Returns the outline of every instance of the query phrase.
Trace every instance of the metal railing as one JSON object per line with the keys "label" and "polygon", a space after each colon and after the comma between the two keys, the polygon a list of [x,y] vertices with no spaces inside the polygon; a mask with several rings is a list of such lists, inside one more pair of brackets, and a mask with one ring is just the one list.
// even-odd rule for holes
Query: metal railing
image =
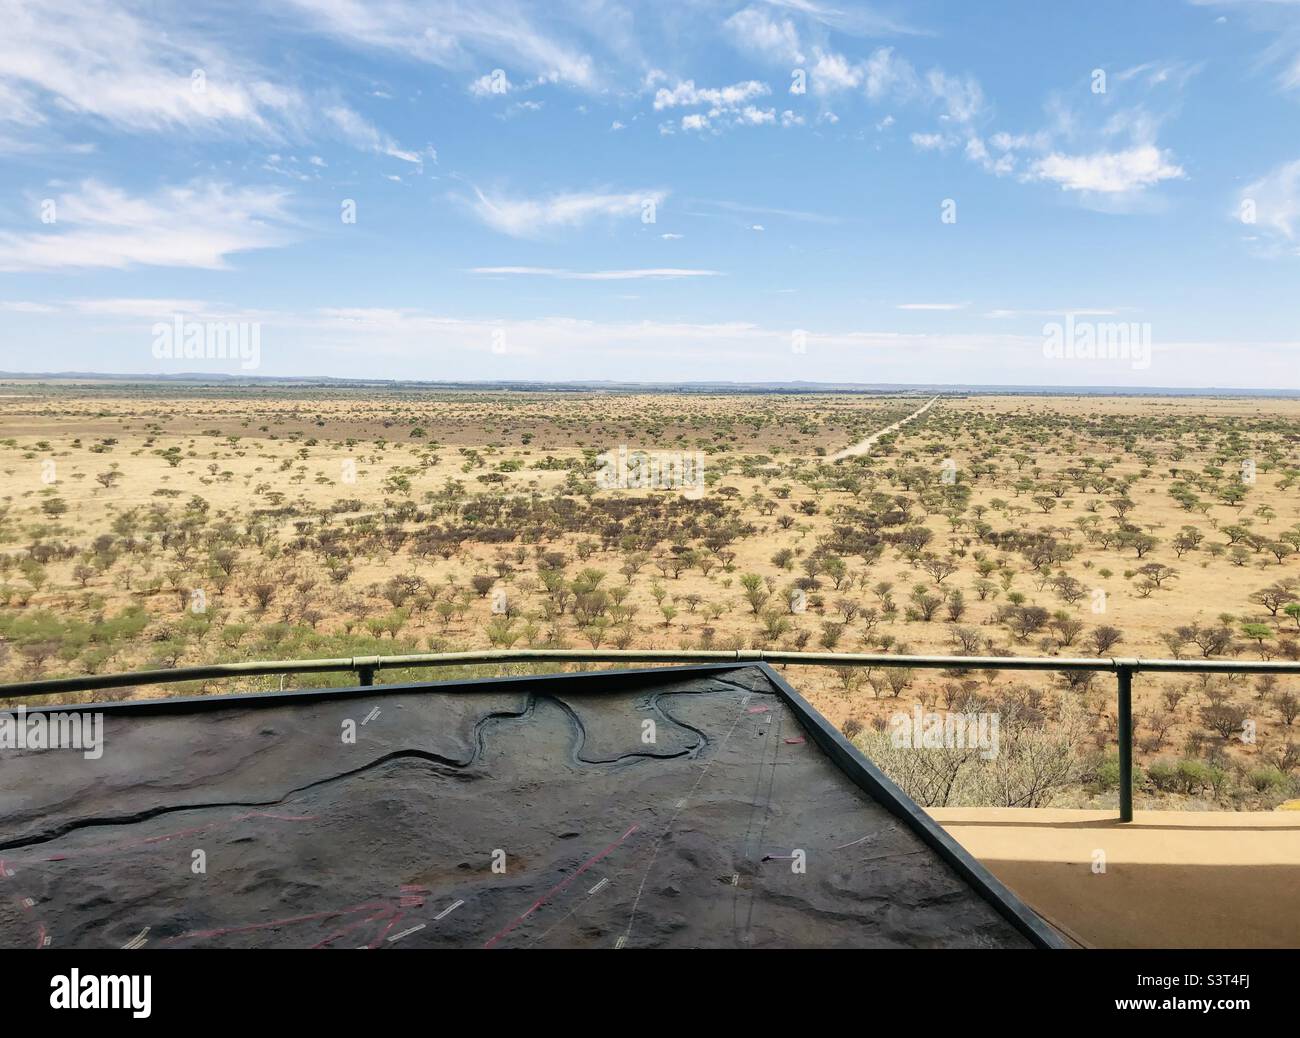
{"label": "metal railing", "polygon": [[513,649],[383,656],[362,656],[282,661],[254,661],[0,684],[0,700],[146,685],[273,675],[354,672],[360,686],[372,686],[381,670],[519,663],[656,663],[735,664],[757,663],[831,667],[866,667],[1000,671],[1113,672],[1117,677],[1117,721],[1120,821],[1131,822],[1133,815],[1132,763],[1133,753],[1132,684],[1134,673],[1300,674],[1300,661],[1259,661],[1185,660],[1127,658],[899,655],[751,650],[619,650]]}

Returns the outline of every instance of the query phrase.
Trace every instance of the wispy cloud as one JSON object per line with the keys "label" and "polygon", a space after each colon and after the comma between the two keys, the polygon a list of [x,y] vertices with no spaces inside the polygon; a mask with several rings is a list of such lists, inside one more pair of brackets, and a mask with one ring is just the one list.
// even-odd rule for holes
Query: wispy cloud
{"label": "wispy cloud", "polygon": [[735,13],[724,22],[724,28],[738,47],[743,51],[775,61],[802,65],[805,59],[801,49],[798,29],[791,19],[771,16],[768,12],[756,7],[749,7]]}
{"label": "wispy cloud", "polygon": [[274,142],[302,141],[324,128],[357,147],[409,161],[420,160],[337,99],[325,104],[296,85],[283,82],[219,44],[221,36],[192,29],[177,12],[160,11],[147,18],[119,0],[44,0],[36,4],[15,0],[0,1],[0,121],[18,125],[31,132],[57,126],[65,132],[80,120],[127,133],[189,132],[251,137]]}
{"label": "wispy cloud", "polygon": [[924,31],[910,26],[892,15],[880,10],[877,5],[854,0],[852,4],[842,4],[834,6],[818,3],[813,0],[762,0],[767,6],[799,14],[806,17],[810,21],[845,34],[861,36],[912,35],[926,35]]}
{"label": "wispy cloud", "polygon": [[301,115],[302,97],[242,67],[227,54],[179,28],[167,34],[164,48],[161,31],[113,0],[91,3],[81,0],[44,0],[36,5],[15,0],[0,0],[4,31],[0,35],[0,116],[31,124],[45,121],[51,107],[61,114],[88,116],[129,132],[237,126],[269,134],[277,123]]}
{"label": "wispy cloud", "polygon": [[1280,69],[1276,75],[1277,88],[1285,92],[1300,90],[1300,2],[1296,0],[1189,0],[1194,5],[1221,9],[1240,14],[1245,22],[1255,28],[1273,34],[1273,40],[1259,55],[1259,65]]}
{"label": "wispy cloud", "polygon": [[132,196],[114,187],[90,179],[54,200],[54,222],[35,232],[0,231],[0,271],[53,271],[97,268],[124,269],[140,266],[189,267],[223,269],[233,253],[282,245],[291,240],[286,212],[286,195],[278,189],[235,187],[217,181],[196,181],[184,186],[167,188],[149,196]]}
{"label": "wispy cloud", "polygon": [[842,222],[840,217],[811,211],[748,204],[725,200],[696,199],[692,201],[691,205],[721,210],[729,213],[775,217],[816,224],[834,225]]}
{"label": "wispy cloud", "polygon": [[488,63],[520,69],[527,75],[589,89],[599,86],[593,59],[581,46],[563,39],[557,28],[567,12],[548,6],[530,10],[527,5],[507,2],[489,6],[475,0],[288,0],[304,16],[300,25],[305,31],[325,33],[343,44],[391,52],[447,69],[461,70]]}
{"label": "wispy cloud", "polygon": [[1052,183],[1090,205],[1119,212],[1136,207],[1148,190],[1165,182],[1186,179],[1188,174],[1172,151],[1157,142],[1161,124],[1178,105],[1177,95],[1203,67],[1199,63],[1150,62],[1114,73],[1106,89],[1094,94],[1086,83],[1083,90],[1095,100],[1089,109],[1070,106],[1058,92],[1048,96],[1048,124],[1031,132],[996,131],[986,136],[975,129],[976,115],[984,109],[983,95],[976,82],[958,80],[935,71],[926,76],[929,92],[943,99],[948,112],[947,126],[936,132],[913,132],[909,139],[918,151],[947,152],[959,146],[966,159],[996,177],[1015,175],[1023,183]]}
{"label": "wispy cloud", "polygon": [[[422,167],[424,155],[401,148],[395,140],[375,127],[355,112],[343,106],[335,106],[325,109],[324,116],[350,144],[358,148],[418,165]],[[436,153],[431,148],[425,153],[436,162]]]}
{"label": "wispy cloud", "polygon": [[1248,185],[1241,191],[1238,210],[1234,215],[1264,235],[1274,240],[1294,245],[1300,235],[1300,159],[1281,165]]}
{"label": "wispy cloud", "polygon": [[936,133],[923,133],[917,132],[910,135],[911,143],[920,151],[947,151],[957,143],[957,138],[947,135]]}
{"label": "wispy cloud", "polygon": [[475,197],[470,204],[473,212],[481,221],[498,231],[516,237],[529,237],[558,229],[578,227],[595,219],[637,216],[653,211],[667,196],[667,192],[659,189],[621,193],[579,192],[556,194],[541,198],[508,197],[500,194],[492,196],[474,187]]}
{"label": "wispy cloud", "polygon": [[469,90],[472,95],[479,98],[507,95],[514,86],[504,70],[499,69],[484,74],[471,82]]}
{"label": "wispy cloud", "polygon": [[471,273],[486,275],[513,275],[549,277],[568,280],[611,281],[638,280],[672,280],[676,279],[723,276],[721,271],[704,269],[674,268],[643,268],[622,270],[578,271],[557,268],[500,266],[502,267],[477,267],[469,269]]}
{"label": "wispy cloud", "polygon": [[28,301],[0,301],[0,312],[28,314],[44,314],[57,312],[57,307],[47,304]]}
{"label": "wispy cloud", "polygon": [[1026,317],[1060,317],[1065,315],[1084,316],[1108,316],[1120,313],[1119,309],[1097,309],[1069,307],[1050,309],[995,309],[985,313],[984,317],[994,319],[1006,319]]}

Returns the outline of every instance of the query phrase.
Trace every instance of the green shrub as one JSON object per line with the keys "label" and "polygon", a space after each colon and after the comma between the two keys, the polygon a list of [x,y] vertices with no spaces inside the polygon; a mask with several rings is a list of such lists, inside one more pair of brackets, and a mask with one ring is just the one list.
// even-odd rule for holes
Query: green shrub
{"label": "green shrub", "polygon": [[1202,761],[1191,759],[1185,759],[1178,762],[1176,772],[1178,782],[1187,794],[1197,793],[1214,784],[1214,776],[1211,767]]}
{"label": "green shrub", "polygon": [[[1118,753],[1111,753],[1097,767],[1094,778],[1099,789],[1103,791],[1110,791],[1118,788],[1121,775]],[[1131,772],[1133,789],[1141,788],[1147,777],[1138,763],[1133,762]]]}
{"label": "green shrub", "polygon": [[1284,773],[1274,766],[1266,766],[1251,770],[1248,775],[1248,781],[1251,787],[1260,793],[1280,792],[1287,787],[1288,779]]}
{"label": "green shrub", "polygon": [[1168,792],[1176,789],[1178,785],[1178,776],[1176,768],[1173,764],[1167,761],[1157,761],[1152,763],[1148,769],[1148,776],[1157,789]]}

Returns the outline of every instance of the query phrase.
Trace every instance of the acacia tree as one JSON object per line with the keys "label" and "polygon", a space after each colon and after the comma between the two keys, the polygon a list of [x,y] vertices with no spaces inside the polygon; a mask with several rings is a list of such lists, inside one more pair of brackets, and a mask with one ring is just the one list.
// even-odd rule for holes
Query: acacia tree
{"label": "acacia tree", "polygon": [[1295,592],[1296,581],[1291,577],[1286,580],[1277,582],[1249,594],[1248,599],[1252,604],[1261,605],[1268,610],[1271,616],[1276,617],[1279,611],[1289,603],[1296,602],[1300,597]]}
{"label": "acacia tree", "polygon": [[1202,627],[1198,620],[1190,625],[1184,625],[1177,628],[1175,633],[1185,642],[1191,642],[1199,647],[1205,659],[1222,653],[1232,641],[1232,630],[1223,624]]}
{"label": "acacia tree", "polygon": [[1090,638],[1097,656],[1104,656],[1111,648],[1122,640],[1123,636],[1119,629],[1110,625],[1100,625],[1092,630]]}

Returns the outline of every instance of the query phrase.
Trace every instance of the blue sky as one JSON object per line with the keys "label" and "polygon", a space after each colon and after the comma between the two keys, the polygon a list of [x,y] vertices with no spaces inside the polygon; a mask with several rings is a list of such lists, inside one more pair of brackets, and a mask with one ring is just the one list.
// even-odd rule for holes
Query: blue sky
{"label": "blue sky", "polygon": [[[290,0],[253,5],[0,0],[0,370],[186,371],[427,379],[789,380],[1300,388],[1300,1],[860,4],[831,0],[678,3]],[[231,356],[159,359],[156,332],[181,321],[257,326],[256,368]],[[1067,319],[1150,341],[1149,360],[1046,355],[1046,328]]]}

